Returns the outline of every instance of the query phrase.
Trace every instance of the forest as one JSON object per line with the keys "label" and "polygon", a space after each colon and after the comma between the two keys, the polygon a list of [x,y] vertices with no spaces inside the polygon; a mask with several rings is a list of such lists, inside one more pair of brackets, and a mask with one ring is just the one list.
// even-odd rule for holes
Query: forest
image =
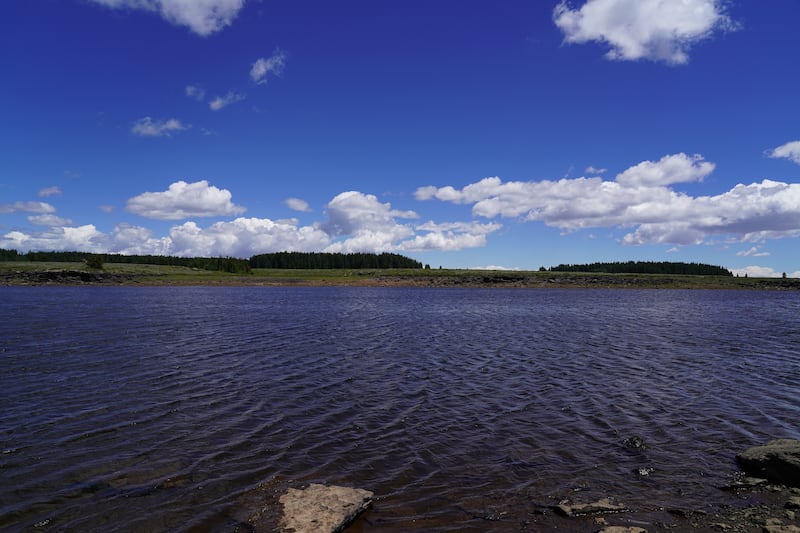
{"label": "forest", "polygon": [[401,255],[390,253],[375,254],[371,253],[351,253],[347,254],[335,253],[277,252],[252,256],[249,261],[252,268],[299,269],[363,269],[367,268],[382,269],[392,268],[419,269],[423,268],[422,263],[410,258]]}
{"label": "forest", "polygon": [[73,251],[55,252],[37,252],[19,253],[15,250],[0,249],[0,261],[61,262],[85,262],[90,266],[99,268],[105,263],[123,263],[180,266],[205,270],[244,274],[249,273],[252,268],[297,269],[363,269],[410,268],[415,269],[424,267],[420,262],[398,254],[384,253],[380,254],[360,253],[345,254],[337,253],[317,253],[283,252],[256,255],[248,259],[243,259],[228,257],[183,257],[148,255],[96,254]]}
{"label": "forest", "polygon": [[556,272],[579,272],[602,273],[631,274],[669,274],[694,275],[733,276],[731,272],[725,268],[719,266],[697,263],[669,262],[651,262],[630,261],[626,262],[599,262],[588,264],[561,264],[546,270]]}

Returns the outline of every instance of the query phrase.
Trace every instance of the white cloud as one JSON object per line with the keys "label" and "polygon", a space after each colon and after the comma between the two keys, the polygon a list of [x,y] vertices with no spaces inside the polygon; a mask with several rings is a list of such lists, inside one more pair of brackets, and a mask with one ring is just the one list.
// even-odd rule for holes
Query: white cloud
{"label": "white cloud", "polygon": [[311,210],[310,206],[306,201],[298,198],[288,198],[283,202],[286,206],[295,211],[304,212],[310,212]]}
{"label": "white cloud", "polygon": [[766,180],[748,185],[739,185],[720,195],[694,197],[672,190],[668,185],[702,179],[713,169],[713,164],[703,161],[702,157],[677,154],[664,157],[656,162],[648,161],[637,164],[618,175],[613,182],[595,178],[562,179],[557,181],[504,182],[497,177],[486,178],[458,190],[451,186],[419,188],[414,195],[418,200],[435,199],[462,204],[472,204],[473,215],[487,218],[502,217],[536,221],[568,231],[597,227],[631,227],[636,228],[622,238],[624,244],[664,243],[683,245],[703,243],[711,235],[731,235],[741,241],[753,242],[772,238],[800,236],[800,184],[790,184]]}
{"label": "white cloud", "polygon": [[0,237],[0,248],[13,249],[24,251],[71,251],[75,250],[98,253],[102,253],[108,250],[107,236],[98,231],[93,224],[76,227],[54,227],[40,233],[26,234],[19,231],[12,231]]}
{"label": "white cloud", "polygon": [[390,203],[380,203],[375,196],[355,191],[341,192],[326,205],[328,220],[321,228],[333,237],[347,236],[346,240],[332,243],[326,251],[337,252],[386,251],[393,250],[396,241],[412,236],[414,232],[411,226],[397,223],[396,218],[417,218],[416,213],[408,211],[404,212],[392,210]]}
{"label": "white cloud", "polygon": [[218,222],[204,229],[193,222],[188,222],[170,229],[170,236],[173,254],[184,256],[220,256],[249,257],[256,254],[283,251],[320,251],[330,242],[329,236],[319,228],[311,226],[299,227],[286,221],[277,222],[268,219],[248,218],[238,218],[227,222]]}
{"label": "white cloud", "polygon": [[569,43],[603,42],[611,47],[605,57],[614,60],[633,60],[646,59],[674,64],[688,63],[688,52],[692,45],[711,36],[716,30],[735,30],[735,25],[725,13],[723,0],[588,0],[578,9],[572,9],[567,1],[563,0],[554,8],[553,17],[556,26],[563,32],[565,41]]}
{"label": "white cloud", "polygon": [[263,84],[267,83],[267,77],[270,73],[276,76],[281,76],[285,65],[286,53],[277,48],[269,58],[258,58],[253,64],[250,71],[250,75],[253,81],[259,84]]}
{"label": "white cloud", "polygon": [[598,168],[590,165],[590,166],[586,168],[584,172],[588,174],[597,174],[597,175],[606,173],[608,169],[604,168]]}
{"label": "white cloud", "polygon": [[115,206],[108,204],[103,204],[105,205],[101,205],[98,207],[102,212],[107,213],[111,213],[115,211]]}
{"label": "white cloud", "polygon": [[[413,211],[393,209],[389,203],[380,202],[376,196],[349,190],[334,197],[326,206],[327,221],[300,227],[297,219],[276,220],[241,217],[203,227],[192,220],[173,226],[164,237],[155,236],[150,229],[128,224],[118,224],[111,234],[104,234],[91,225],[76,228],[66,227],[71,221],[48,215],[28,218],[32,224],[46,226],[47,230],[28,232],[12,231],[0,238],[0,247],[23,250],[81,250],[102,253],[146,254],[186,256],[226,256],[247,257],[261,253],[283,251],[369,252],[410,252],[436,250],[448,251],[484,246],[488,235],[503,227],[499,222],[435,222],[413,223],[419,216]],[[147,192],[130,199],[127,204],[128,211],[153,219],[174,220],[191,217],[236,215],[245,209],[232,203],[230,192],[209,185],[207,181],[192,183],[178,181],[162,192]],[[293,204],[295,208],[307,206],[305,202],[295,198]]]}
{"label": "white cloud", "polygon": [[355,191],[349,191],[338,195],[325,206],[329,221],[319,226],[334,239],[342,238],[331,243],[325,250],[329,252],[416,252],[433,250],[452,251],[468,248],[486,246],[486,236],[502,227],[499,223],[460,222],[438,223],[431,221],[420,224],[399,223],[397,219],[415,219],[419,216],[413,211],[392,210],[390,203],[381,203],[375,196]]}
{"label": "white cloud", "polygon": [[18,212],[37,213],[42,214],[49,213],[53,213],[56,211],[55,207],[45,202],[23,201],[18,201],[10,204],[0,204],[0,214],[9,214]]}
{"label": "white cloud", "polygon": [[40,190],[38,194],[39,197],[43,197],[58,196],[62,195],[62,192],[60,188],[56,186],[50,186],[52,187],[47,187]]}
{"label": "white cloud", "polygon": [[237,16],[244,4],[245,0],[92,0],[95,2],[113,8],[139,9],[159,13],[161,17],[173,24],[187,27],[196,34],[203,36],[207,36],[221,30],[232,23]]}
{"label": "white cloud", "polygon": [[52,227],[59,226],[68,226],[72,224],[72,220],[49,214],[44,214],[42,215],[37,215],[27,216],[28,220],[32,225]]}
{"label": "white cloud", "polygon": [[618,175],[616,181],[627,186],[663,186],[678,183],[701,181],[714,170],[715,164],[703,160],[702,156],[698,155],[688,156],[683,153],[665,156],[657,162],[647,161],[642,162]]}
{"label": "white cloud", "polygon": [[437,250],[444,251],[455,251],[467,248],[484,247],[487,243],[487,235],[502,228],[502,224],[494,222],[490,223],[467,222],[437,223],[430,221],[415,227],[415,231],[419,234],[398,244],[398,249],[403,251],[414,252]]}
{"label": "white cloud", "polygon": [[759,247],[754,246],[749,249],[736,252],[736,256],[748,256],[759,257],[768,256],[771,254],[768,252],[762,252]]}
{"label": "white cloud", "polygon": [[174,118],[166,120],[154,120],[149,116],[137,120],[132,127],[131,132],[137,136],[148,137],[169,137],[175,132],[184,131],[192,126],[182,124],[180,120]]}
{"label": "white cloud", "polygon": [[800,165],[800,141],[792,141],[778,147],[768,152],[769,157],[776,158],[786,158]]}
{"label": "white cloud", "polygon": [[246,209],[231,202],[232,195],[228,190],[210,186],[205,179],[194,183],[179,181],[171,184],[166,192],[146,192],[128,200],[126,209],[131,212],[147,218],[162,220],[177,220],[195,217],[206,217],[242,214]]}
{"label": "white cloud", "polygon": [[185,92],[186,96],[195,100],[201,103],[205,98],[206,93],[205,89],[192,85],[187,85],[185,88]]}
{"label": "white cloud", "polygon": [[477,270],[482,271],[486,270],[491,271],[519,271],[520,269],[516,267],[509,267],[494,265],[488,265],[486,266],[481,266],[469,267],[469,270]]}
{"label": "white cloud", "polygon": [[[771,278],[782,277],[784,273],[776,271],[772,267],[752,266],[748,266],[738,269],[728,269],[735,275],[742,276],[765,278]],[[796,272],[791,274],[792,275],[787,274],[787,277],[800,277],[800,272]]]}
{"label": "white cloud", "polygon": [[232,104],[245,99],[247,97],[242,94],[236,93],[233,91],[229,91],[226,95],[222,97],[218,96],[209,102],[209,108],[214,111],[218,111]]}

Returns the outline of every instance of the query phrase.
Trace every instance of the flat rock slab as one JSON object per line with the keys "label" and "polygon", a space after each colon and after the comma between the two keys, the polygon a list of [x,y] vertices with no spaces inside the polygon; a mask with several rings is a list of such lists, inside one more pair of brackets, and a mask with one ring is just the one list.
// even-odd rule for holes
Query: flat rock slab
{"label": "flat rock slab", "polygon": [[327,486],[319,484],[312,484],[304,490],[290,489],[278,499],[283,506],[284,512],[280,525],[281,531],[293,531],[297,533],[333,533],[341,531],[371,504],[374,493],[366,490],[337,486]]}
{"label": "flat rock slab", "polygon": [[765,444],[747,449],[736,456],[736,460],[740,466],[748,475],[765,478],[772,482],[791,486],[800,487],[800,440],[794,439],[776,439]]}
{"label": "flat rock slab", "polygon": [[614,503],[607,497],[592,503],[561,503],[555,507],[556,511],[564,516],[571,517],[598,514],[627,512],[630,511],[626,506]]}

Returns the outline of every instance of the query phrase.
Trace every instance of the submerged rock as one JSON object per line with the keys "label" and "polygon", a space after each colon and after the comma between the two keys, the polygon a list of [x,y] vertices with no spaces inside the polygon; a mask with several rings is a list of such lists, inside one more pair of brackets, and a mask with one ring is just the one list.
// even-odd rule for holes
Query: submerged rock
{"label": "submerged rock", "polygon": [[568,517],[580,516],[598,514],[627,512],[630,511],[626,506],[614,503],[607,497],[592,503],[574,503],[563,502],[555,507],[556,512]]}
{"label": "submerged rock", "polygon": [[284,510],[280,525],[281,531],[293,531],[297,533],[334,533],[342,530],[370,505],[374,493],[366,490],[337,486],[327,486],[319,484],[312,484],[304,490],[290,489],[279,500]]}
{"label": "submerged rock", "polygon": [[633,449],[645,449],[645,442],[643,438],[637,435],[632,436],[627,438],[623,440],[623,444],[627,447]]}
{"label": "submerged rock", "polygon": [[760,446],[751,447],[737,455],[736,459],[741,468],[750,476],[765,478],[774,483],[800,487],[800,440],[794,439],[777,439]]}

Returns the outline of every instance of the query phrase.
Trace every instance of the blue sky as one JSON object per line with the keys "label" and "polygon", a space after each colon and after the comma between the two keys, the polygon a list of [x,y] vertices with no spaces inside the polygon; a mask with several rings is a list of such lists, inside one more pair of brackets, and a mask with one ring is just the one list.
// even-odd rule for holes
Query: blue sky
{"label": "blue sky", "polygon": [[639,260],[705,262],[752,275],[800,275],[800,77],[797,0],[591,0],[585,1],[393,0],[196,0],[6,0],[0,11],[0,248],[205,256],[244,256],[273,251],[388,251],[410,256],[433,266],[532,269],[564,263]]}

